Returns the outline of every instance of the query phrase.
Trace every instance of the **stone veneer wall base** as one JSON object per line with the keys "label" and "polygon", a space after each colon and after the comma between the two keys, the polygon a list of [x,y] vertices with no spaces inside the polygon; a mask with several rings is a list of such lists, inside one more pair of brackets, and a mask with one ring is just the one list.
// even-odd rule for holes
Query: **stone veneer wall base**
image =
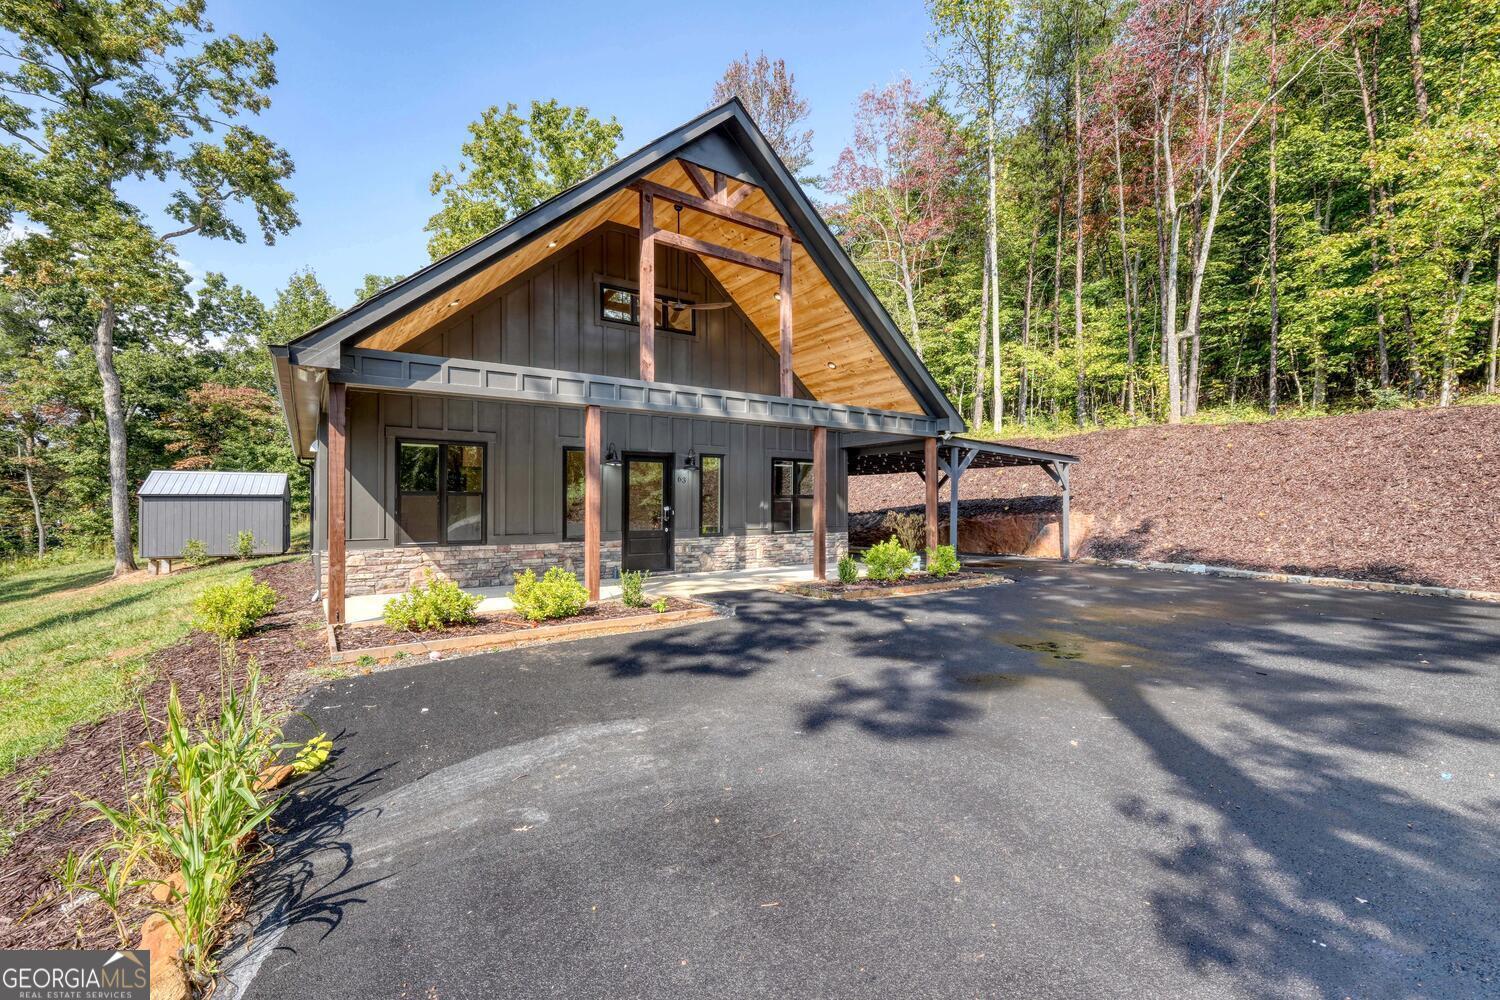
{"label": "stone veneer wall base", "polygon": [[[353,596],[402,592],[423,581],[429,569],[435,576],[451,579],[466,589],[510,585],[515,573],[531,569],[539,574],[556,565],[582,576],[583,547],[581,540],[507,545],[400,547],[349,550],[346,559],[346,595]],[[674,572],[695,573],[809,564],[812,559],[812,539],[809,533],[680,538],[674,544]],[[601,573],[606,580],[619,577],[622,545],[618,539],[601,543]],[[848,551],[848,533],[828,532],[827,554],[830,576],[839,557]]]}

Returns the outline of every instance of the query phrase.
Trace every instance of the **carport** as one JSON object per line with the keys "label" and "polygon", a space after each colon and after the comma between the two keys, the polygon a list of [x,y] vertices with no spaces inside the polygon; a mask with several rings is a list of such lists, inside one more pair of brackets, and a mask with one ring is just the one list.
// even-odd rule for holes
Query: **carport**
{"label": "carport", "polygon": [[942,439],[914,437],[900,438],[887,435],[847,435],[844,444],[848,476],[916,473],[926,483],[925,500],[928,546],[937,547],[939,534],[938,521],[939,491],[945,482],[949,487],[948,543],[958,549],[958,513],[962,475],[971,468],[1040,467],[1061,490],[1060,552],[1064,561],[1070,561],[1070,468],[1079,461],[1077,456],[961,437]]}

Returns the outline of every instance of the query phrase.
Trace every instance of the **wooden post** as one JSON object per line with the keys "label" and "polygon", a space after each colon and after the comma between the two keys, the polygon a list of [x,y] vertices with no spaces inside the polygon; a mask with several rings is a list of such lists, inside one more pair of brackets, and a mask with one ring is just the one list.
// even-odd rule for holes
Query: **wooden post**
{"label": "wooden post", "polygon": [[1059,540],[1061,559],[1066,562],[1071,562],[1070,513],[1071,492],[1069,479],[1070,471],[1070,463],[1057,463],[1055,466],[1062,489]]}
{"label": "wooden post", "polygon": [[781,396],[790,397],[794,396],[793,353],[792,253],[792,238],[788,235],[783,235],[781,240],[780,321],[780,334],[779,357],[780,378],[779,387]]}
{"label": "wooden post", "polygon": [[346,551],[347,386],[341,382],[329,382],[328,464],[329,486],[327,493],[328,513],[327,540],[328,570],[327,603],[327,620],[332,626],[345,622]]}
{"label": "wooden post", "polygon": [[654,200],[653,195],[643,191],[640,196],[640,243],[638,299],[639,317],[639,358],[640,378],[644,381],[655,381],[654,325],[655,313],[655,279]]}
{"label": "wooden post", "polygon": [[827,579],[826,538],[828,489],[827,484],[827,428],[819,426],[812,429],[813,471],[813,577],[820,581]]}
{"label": "wooden post", "polygon": [[938,484],[939,476],[937,438],[929,437],[924,440],[925,515],[926,539],[926,547],[935,549],[938,545]]}
{"label": "wooden post", "polygon": [[585,470],[584,571],[585,585],[591,602],[600,598],[602,518],[602,482],[601,471],[602,449],[602,412],[598,405],[586,407],[585,434]]}

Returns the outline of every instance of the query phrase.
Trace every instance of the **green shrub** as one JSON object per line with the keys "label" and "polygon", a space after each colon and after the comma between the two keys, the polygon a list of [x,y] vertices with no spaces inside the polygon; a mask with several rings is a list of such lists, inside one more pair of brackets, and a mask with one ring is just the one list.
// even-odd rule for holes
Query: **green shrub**
{"label": "green shrub", "polygon": [[837,569],[837,575],[840,583],[847,586],[855,583],[858,578],[858,564],[852,555],[845,554],[838,560]]}
{"label": "green shrub", "polygon": [[635,608],[644,607],[646,603],[643,593],[644,584],[650,574],[648,570],[624,570],[621,574],[622,602],[625,606]]}
{"label": "green shrub", "polygon": [[868,578],[878,581],[898,581],[905,578],[909,570],[913,557],[913,552],[902,545],[898,538],[892,537],[886,541],[870,547],[865,552],[863,560]]}
{"label": "green shrub", "polygon": [[184,542],[180,558],[190,566],[200,566],[206,564],[210,558],[207,551],[206,545],[201,539],[189,538]]}
{"label": "green shrub", "polygon": [[961,566],[954,547],[950,545],[940,545],[936,549],[930,548],[926,551],[928,573],[935,577],[944,577],[959,573]]}
{"label": "green shrub", "polygon": [[449,625],[472,623],[475,619],[475,611],[482,600],[481,596],[466,593],[454,581],[435,577],[429,569],[424,583],[416,585],[409,592],[387,601],[383,610],[383,618],[387,627],[396,631],[422,632],[442,628]]}
{"label": "green shrub", "polygon": [[274,609],[277,601],[276,591],[267,584],[257,583],[247,572],[228,582],[216,584],[205,589],[194,602],[194,628],[217,636],[223,642],[245,637],[254,627],[256,622]]}
{"label": "green shrub", "polygon": [[579,614],[588,603],[588,592],[575,575],[559,567],[551,567],[540,580],[530,569],[515,575],[515,585],[511,600],[515,610],[532,622],[572,617]]}
{"label": "green shrub", "polygon": [[653,602],[651,606],[653,611],[659,614],[667,611],[669,607],[669,602],[663,597]]}
{"label": "green shrub", "polygon": [[238,559],[249,559],[254,555],[255,547],[255,540],[253,531],[243,530],[237,533],[235,549]]}
{"label": "green shrub", "polygon": [[326,732],[321,732],[316,736],[311,738],[299,749],[292,762],[293,771],[298,775],[304,775],[319,769],[328,761],[333,745],[332,741],[327,738]]}
{"label": "green shrub", "polygon": [[892,511],[886,513],[881,523],[880,531],[899,541],[905,548],[914,553],[920,551],[925,543],[926,533],[926,523],[923,515],[912,512],[900,512]]}

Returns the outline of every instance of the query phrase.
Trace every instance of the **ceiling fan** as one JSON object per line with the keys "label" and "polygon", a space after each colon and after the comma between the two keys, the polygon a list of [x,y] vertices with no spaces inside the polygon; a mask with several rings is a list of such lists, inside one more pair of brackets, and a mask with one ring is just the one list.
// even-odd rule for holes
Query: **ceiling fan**
{"label": "ceiling fan", "polygon": [[[727,301],[723,302],[693,303],[681,302],[669,299],[660,300],[666,309],[670,309],[673,316],[678,316],[683,313],[702,312],[731,308],[735,303]],[[672,205],[676,215],[676,231],[680,236],[682,226],[681,219],[684,206],[680,203]]]}

